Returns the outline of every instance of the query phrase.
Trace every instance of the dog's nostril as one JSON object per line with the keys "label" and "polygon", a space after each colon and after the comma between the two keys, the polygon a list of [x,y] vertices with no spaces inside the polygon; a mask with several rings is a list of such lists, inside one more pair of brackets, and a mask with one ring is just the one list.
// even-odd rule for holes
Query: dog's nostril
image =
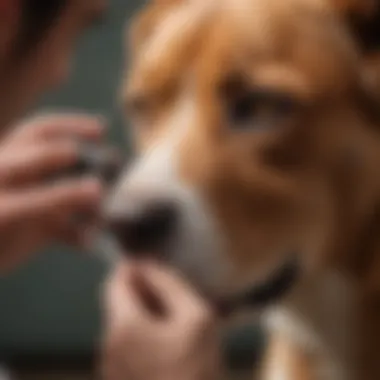
{"label": "dog's nostril", "polygon": [[122,246],[126,254],[139,255],[157,253],[163,246],[170,237],[175,228],[177,220],[177,208],[175,204],[170,202],[161,202],[148,205],[134,212],[126,213],[119,217],[109,221],[109,228]]}

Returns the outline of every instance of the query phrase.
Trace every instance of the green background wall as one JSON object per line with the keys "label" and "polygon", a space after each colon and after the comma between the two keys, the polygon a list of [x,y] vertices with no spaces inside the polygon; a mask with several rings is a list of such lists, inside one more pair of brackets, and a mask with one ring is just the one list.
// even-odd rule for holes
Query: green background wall
{"label": "green background wall", "polygon": [[[0,279],[0,359],[12,355],[54,356],[58,357],[90,354],[95,346],[99,329],[98,290],[106,270],[105,264],[94,257],[87,257],[81,253],[60,249],[55,249],[40,256],[7,278]],[[105,24],[89,34],[81,43],[72,79],[59,93],[50,95],[44,103],[44,109],[77,109],[104,114],[112,120],[109,136],[113,142],[122,145],[124,141],[121,119],[117,112],[115,95],[120,76],[122,57],[122,27],[139,2],[135,0],[112,0],[112,4]],[[258,331],[250,329],[234,336],[238,342],[234,357],[241,360],[244,352],[252,353],[251,348],[244,343],[244,339],[255,335]]]}

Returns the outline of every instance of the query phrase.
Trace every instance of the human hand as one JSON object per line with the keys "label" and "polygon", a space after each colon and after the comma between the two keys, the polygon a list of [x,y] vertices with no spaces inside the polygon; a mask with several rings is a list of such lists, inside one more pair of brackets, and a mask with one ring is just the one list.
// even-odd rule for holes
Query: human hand
{"label": "human hand", "polygon": [[140,264],[124,263],[114,273],[107,285],[105,295],[106,317],[103,365],[104,380],[210,380],[215,379],[219,369],[219,358],[216,322],[208,305],[173,271],[154,264]]}
{"label": "human hand", "polygon": [[102,190],[99,181],[93,178],[77,179],[68,179],[53,183],[48,182],[49,178],[56,176],[75,165],[79,156],[78,138],[97,142],[102,138],[104,127],[98,118],[85,115],[69,114],[65,115],[51,115],[27,120],[12,130],[0,143],[0,274],[13,268],[24,261],[36,251],[54,242],[83,245],[85,241],[85,226],[73,223],[73,218],[80,213],[93,215],[97,210],[101,197]]}

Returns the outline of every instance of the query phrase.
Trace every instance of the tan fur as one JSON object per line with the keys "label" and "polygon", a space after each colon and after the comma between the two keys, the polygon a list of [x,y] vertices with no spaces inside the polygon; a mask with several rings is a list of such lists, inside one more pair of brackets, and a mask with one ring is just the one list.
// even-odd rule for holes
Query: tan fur
{"label": "tan fur", "polygon": [[[179,99],[186,94],[193,94],[196,110],[196,120],[182,141],[179,161],[182,180],[201,192],[215,216],[227,241],[229,257],[237,268],[229,280],[231,284],[242,278],[265,271],[281,262],[292,248],[303,253],[306,277],[310,274],[316,279],[313,286],[307,285],[283,303],[286,309],[298,310],[300,319],[312,325],[313,316],[321,316],[315,324],[325,331],[333,319],[332,308],[341,306],[333,301],[327,306],[316,305],[315,313],[308,318],[301,308],[318,293],[314,284],[322,283],[322,272],[339,273],[353,290],[349,292],[350,322],[346,330],[337,324],[337,337],[326,343],[323,333],[316,349],[281,331],[273,335],[265,368],[276,366],[276,361],[282,361],[284,377],[270,374],[264,375],[265,380],[331,380],[320,374],[320,363],[337,360],[342,376],[333,380],[380,380],[380,314],[380,297],[379,220],[376,213],[379,206],[380,120],[374,121],[363,110],[380,92],[380,80],[376,83],[372,78],[380,78],[377,57],[363,55],[345,23],[346,13],[354,12],[371,15],[374,2],[362,0],[239,0],[179,1],[157,1],[145,9],[135,21],[131,34],[132,60],[123,90],[126,112],[133,121],[139,149],[142,154],[170,133],[165,126]],[[226,105],[220,95],[222,90],[241,91],[228,87],[238,85],[265,88],[285,92],[298,101],[302,108],[265,130],[235,130],[226,121]],[[258,122],[270,120],[272,110],[264,104],[258,106]],[[343,354],[343,340],[353,347]]]}

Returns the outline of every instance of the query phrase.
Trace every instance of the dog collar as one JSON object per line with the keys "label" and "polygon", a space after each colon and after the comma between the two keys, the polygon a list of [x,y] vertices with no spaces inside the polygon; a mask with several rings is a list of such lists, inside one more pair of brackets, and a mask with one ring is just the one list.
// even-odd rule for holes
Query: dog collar
{"label": "dog collar", "polygon": [[297,260],[291,260],[282,266],[271,278],[261,285],[256,286],[250,290],[236,297],[220,302],[218,306],[219,311],[222,315],[229,314],[238,309],[243,307],[256,308],[260,309],[271,305],[286,295],[292,288],[299,276],[299,264]]}

